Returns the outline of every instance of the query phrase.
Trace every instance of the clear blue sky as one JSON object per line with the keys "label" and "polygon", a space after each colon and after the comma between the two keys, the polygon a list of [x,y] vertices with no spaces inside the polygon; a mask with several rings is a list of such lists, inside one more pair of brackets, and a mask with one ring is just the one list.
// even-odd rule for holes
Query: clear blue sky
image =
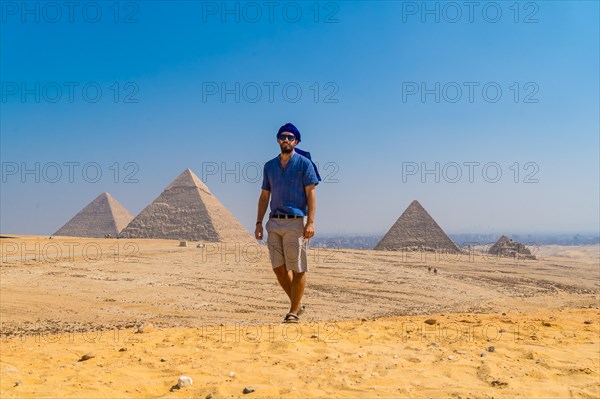
{"label": "clear blue sky", "polygon": [[[70,10],[46,8],[44,3],[3,2],[0,38],[1,112],[0,116],[2,173],[0,233],[51,234],[101,192],[108,191],[135,215],[157,197],[166,185],[188,166],[203,178],[211,190],[250,231],[254,226],[260,182],[254,179],[255,167],[278,155],[275,133],[282,124],[293,121],[304,135],[300,147],[312,153],[326,179],[317,189],[317,233],[385,233],[412,200],[417,198],[447,232],[599,232],[599,133],[599,4],[595,1],[499,2],[482,2],[473,11],[463,2],[427,2],[431,15],[423,9],[423,3],[398,1],[280,2],[271,10],[261,2],[228,2],[229,14],[219,2],[165,1],[109,2],[100,1]],[[103,176],[95,183],[82,178],[82,165],[99,164]],[[207,88],[234,90],[238,81],[240,98],[207,94]],[[495,183],[484,180],[482,165],[492,165],[485,177],[492,181],[499,166],[503,176]],[[432,169],[439,163],[439,184],[434,173],[420,177],[421,166]],[[23,166],[32,170],[40,162],[40,182],[34,174],[21,176]],[[70,183],[67,162],[79,162]],[[54,162],[61,165],[62,176],[54,182]],[[234,170],[237,162],[240,170],[221,177],[222,167]],[[470,183],[468,162],[478,162]],[[130,171],[138,183],[123,182]],[[456,163],[463,175],[455,183]],[[269,85],[274,85],[273,101],[269,101]],[[218,175],[205,175],[216,164]],[[469,84],[474,89],[472,103],[469,99]],[[293,103],[298,86],[303,94]],[[98,87],[103,97],[93,102]],[[421,99],[422,87],[432,92]],[[121,172],[114,183],[116,162]],[[498,87],[503,93],[493,102]],[[69,84],[73,89],[73,102],[69,97]],[[124,169],[130,161],[137,169]],[[416,175],[406,173],[416,165]],[[436,103],[436,81],[440,98]]]}

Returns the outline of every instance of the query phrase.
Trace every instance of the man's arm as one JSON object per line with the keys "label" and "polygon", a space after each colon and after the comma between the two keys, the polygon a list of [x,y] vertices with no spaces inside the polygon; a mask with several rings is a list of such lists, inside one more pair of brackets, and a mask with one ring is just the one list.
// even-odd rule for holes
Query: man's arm
{"label": "man's arm", "polygon": [[307,239],[314,237],[314,224],[316,208],[316,189],[315,191],[316,184],[312,184],[305,187],[305,191],[307,200],[308,211],[307,222],[304,229],[304,238]]}
{"label": "man's arm", "polygon": [[258,207],[257,222],[255,230],[255,237],[258,241],[263,239],[263,230],[262,221],[267,210],[268,204],[270,197],[270,191],[262,189],[261,192],[258,203]]}

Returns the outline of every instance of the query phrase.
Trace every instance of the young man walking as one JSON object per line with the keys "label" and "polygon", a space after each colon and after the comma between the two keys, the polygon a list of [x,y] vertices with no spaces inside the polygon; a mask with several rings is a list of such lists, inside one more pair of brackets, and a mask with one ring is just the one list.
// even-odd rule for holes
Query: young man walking
{"label": "young man walking", "polygon": [[308,270],[307,253],[309,241],[314,235],[314,224],[316,205],[316,197],[315,188],[320,179],[316,167],[310,159],[310,154],[295,148],[301,139],[300,132],[293,124],[287,123],[280,128],[277,134],[277,139],[281,152],[277,157],[267,162],[264,167],[262,189],[258,203],[258,214],[255,232],[255,239],[263,240],[263,219],[270,201],[269,219],[265,227],[268,233],[267,244],[273,269],[281,286],[285,291],[291,302],[289,311],[284,318],[284,322],[299,323],[299,314],[302,310],[301,303],[306,283],[306,274]]}

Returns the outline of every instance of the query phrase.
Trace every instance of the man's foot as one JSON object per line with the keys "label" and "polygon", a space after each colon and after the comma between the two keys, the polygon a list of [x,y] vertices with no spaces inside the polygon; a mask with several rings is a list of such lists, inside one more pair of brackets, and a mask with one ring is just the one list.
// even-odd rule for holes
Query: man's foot
{"label": "man's foot", "polygon": [[301,304],[299,309],[297,313],[298,316],[302,315],[305,311],[306,307],[304,304]]}
{"label": "man's foot", "polygon": [[287,313],[285,317],[283,322],[286,323],[299,323],[299,319],[298,315],[295,314],[290,312],[291,313]]}

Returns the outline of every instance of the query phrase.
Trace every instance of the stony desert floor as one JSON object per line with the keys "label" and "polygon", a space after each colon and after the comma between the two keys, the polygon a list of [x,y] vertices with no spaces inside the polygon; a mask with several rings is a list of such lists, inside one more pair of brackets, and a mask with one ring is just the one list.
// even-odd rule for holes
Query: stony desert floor
{"label": "stony desert floor", "polygon": [[[280,323],[289,305],[271,270],[266,247],[261,245],[209,244],[199,249],[194,242],[183,248],[174,240],[132,240],[32,237],[15,236],[0,239],[2,263],[0,270],[0,317],[2,325],[0,360],[0,397],[203,397],[348,397],[564,398],[569,397],[600,398],[600,246],[563,247],[547,246],[536,249],[537,260],[486,257],[478,248],[460,256],[361,250],[312,248],[309,255],[310,267],[305,299],[307,310],[300,325],[284,325]],[[194,385],[171,391],[181,374],[193,378]],[[78,361],[87,352],[94,352],[90,360]],[[256,391],[244,395],[243,388],[252,386]]]}

